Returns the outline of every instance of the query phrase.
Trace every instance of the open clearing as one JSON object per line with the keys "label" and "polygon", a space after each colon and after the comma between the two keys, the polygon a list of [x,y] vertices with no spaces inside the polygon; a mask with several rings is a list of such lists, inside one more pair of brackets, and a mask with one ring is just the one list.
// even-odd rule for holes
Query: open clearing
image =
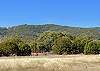
{"label": "open clearing", "polygon": [[67,55],[59,56],[55,55],[57,56],[39,56],[35,57],[37,56],[29,57],[1,57],[0,60],[0,71],[100,71],[100,56],[98,55]]}

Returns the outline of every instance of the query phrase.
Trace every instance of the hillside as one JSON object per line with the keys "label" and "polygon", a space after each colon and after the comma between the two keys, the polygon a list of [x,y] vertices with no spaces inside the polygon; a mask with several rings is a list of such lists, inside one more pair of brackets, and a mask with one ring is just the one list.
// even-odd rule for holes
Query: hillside
{"label": "hillside", "polygon": [[8,29],[3,27],[0,27],[0,37],[4,37],[7,33]]}
{"label": "hillside", "polygon": [[25,25],[14,26],[9,28],[3,28],[2,26],[0,34],[1,35],[0,44],[0,56],[9,56],[14,54],[15,55],[20,56],[24,56],[35,55],[30,53],[32,53],[36,52],[40,53],[47,52],[53,52],[53,54],[59,54],[57,55],[68,54],[81,54],[79,53],[86,54],[100,54],[100,29],[99,27],[89,28],[83,28],[75,27],[63,26],[51,24],[43,25],[29,25],[25,24]]}
{"label": "hillside", "polygon": [[7,36],[16,35],[16,34],[22,37],[32,37],[36,36],[40,33],[48,31],[64,32],[70,33],[71,34],[75,34],[75,35],[84,33],[85,34],[90,35],[94,37],[99,38],[100,36],[100,27],[88,28],[73,27],[67,26],[63,26],[51,24],[41,25],[29,25],[25,24],[25,25],[14,26],[9,28],[5,28],[1,27],[0,30],[0,36],[2,37]]}

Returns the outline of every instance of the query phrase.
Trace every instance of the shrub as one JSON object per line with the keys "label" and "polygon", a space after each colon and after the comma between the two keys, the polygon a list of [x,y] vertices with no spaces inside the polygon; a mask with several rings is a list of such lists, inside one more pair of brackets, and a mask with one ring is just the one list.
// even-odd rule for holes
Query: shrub
{"label": "shrub", "polygon": [[84,48],[84,54],[99,54],[100,52],[100,41],[95,40],[97,41],[92,41],[86,44]]}
{"label": "shrub", "polygon": [[18,46],[19,50],[18,52],[18,56],[27,56],[31,55],[31,49],[29,45],[24,43],[20,43]]}

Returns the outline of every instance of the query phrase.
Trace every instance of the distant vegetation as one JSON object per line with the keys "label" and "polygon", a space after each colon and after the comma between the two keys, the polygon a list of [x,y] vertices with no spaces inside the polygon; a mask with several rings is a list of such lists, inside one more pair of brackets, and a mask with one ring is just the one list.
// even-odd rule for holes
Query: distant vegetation
{"label": "distant vegetation", "polygon": [[52,52],[54,54],[61,54],[59,55],[66,54],[95,54],[99,54],[100,52],[100,29],[99,27],[93,28],[82,28],[76,27],[62,26],[50,24],[51,25],[30,25],[24,24],[26,25],[21,25],[8,28],[1,28],[0,31],[0,35],[1,39],[0,44],[0,56],[8,56],[12,55],[23,56],[27,56],[31,55],[31,52],[35,53]]}

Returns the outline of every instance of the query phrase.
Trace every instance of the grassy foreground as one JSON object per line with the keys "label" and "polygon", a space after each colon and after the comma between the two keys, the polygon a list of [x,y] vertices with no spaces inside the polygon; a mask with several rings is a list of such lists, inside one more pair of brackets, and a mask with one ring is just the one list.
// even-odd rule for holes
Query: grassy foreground
{"label": "grassy foreground", "polygon": [[82,55],[84,56],[78,55],[69,55],[65,56],[49,56],[33,57],[1,57],[0,60],[0,71],[100,71],[100,56],[96,55],[86,55],[88,56]]}

